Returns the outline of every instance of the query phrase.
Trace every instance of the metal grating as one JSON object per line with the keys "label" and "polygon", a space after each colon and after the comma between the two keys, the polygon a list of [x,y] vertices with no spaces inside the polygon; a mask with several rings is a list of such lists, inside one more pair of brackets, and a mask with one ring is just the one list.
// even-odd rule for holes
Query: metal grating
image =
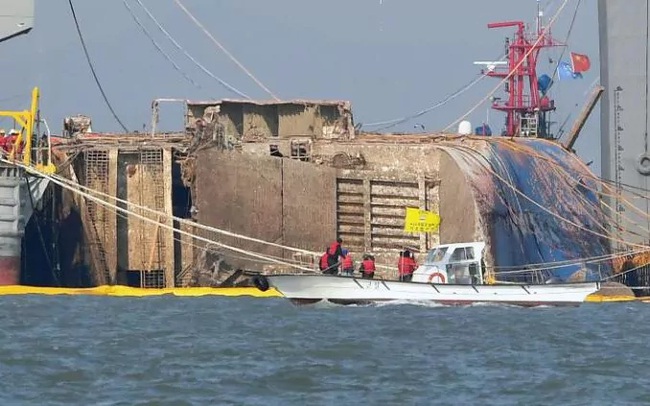
{"label": "metal grating", "polygon": [[[86,208],[90,222],[91,235],[87,235],[89,249],[94,250],[98,263],[95,265],[101,268],[94,271],[102,275],[104,281],[112,283],[106,258],[106,254],[103,242],[113,235],[113,230],[109,230],[109,218],[111,211],[107,208],[95,202],[88,200],[86,203]],[[85,169],[84,176],[85,186],[93,190],[105,193],[109,193],[108,187],[109,175],[109,157],[108,150],[87,150],[85,153]]]}
{"label": "metal grating", "polygon": [[419,235],[405,234],[403,230],[404,226],[405,207],[420,207],[418,183],[412,183],[385,181],[371,181],[371,246],[373,252],[384,250],[402,250],[406,248],[418,248],[420,240]]}
{"label": "metal grating", "polygon": [[[139,154],[139,162],[142,170],[139,171],[140,177],[140,183],[139,204],[153,209],[159,212],[165,212],[164,191],[163,150],[159,147],[149,149],[140,149]],[[145,273],[141,279],[143,287],[160,288],[165,287],[164,271],[157,271],[164,268],[165,249],[164,240],[164,229],[157,225],[151,233],[151,228],[143,221],[140,231],[142,269]],[[150,212],[141,214],[151,217]],[[160,222],[165,220],[158,217],[156,221]]]}
{"label": "metal grating", "polygon": [[141,272],[141,287],[146,288],[165,288],[165,277],[164,270],[146,270]]}
{"label": "metal grating", "polygon": [[365,249],[365,220],[364,187],[363,179],[346,179],[338,178],[337,183],[337,234],[344,240],[345,246],[355,252],[363,252]]}

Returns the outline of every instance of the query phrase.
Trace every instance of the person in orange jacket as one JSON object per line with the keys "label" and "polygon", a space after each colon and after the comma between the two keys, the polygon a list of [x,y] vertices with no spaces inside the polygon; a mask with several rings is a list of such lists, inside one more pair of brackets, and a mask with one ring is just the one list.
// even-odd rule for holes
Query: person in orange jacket
{"label": "person in orange jacket", "polygon": [[405,282],[410,282],[412,278],[414,272],[417,268],[417,264],[410,251],[406,250],[400,253],[400,257],[398,260],[398,268],[399,280]]}
{"label": "person in orange jacket", "polygon": [[329,268],[328,259],[329,256],[327,252],[326,252],[320,257],[319,264],[319,269],[323,272],[324,272]]}
{"label": "person in orange jacket", "polygon": [[346,249],[342,249],[342,252],[343,256],[341,269],[342,271],[341,273],[346,276],[352,276],[354,272],[354,262],[351,253]]}
{"label": "person in orange jacket", "polygon": [[360,266],[359,270],[362,274],[362,279],[373,279],[376,270],[374,257],[371,255],[364,255],[363,260]]}

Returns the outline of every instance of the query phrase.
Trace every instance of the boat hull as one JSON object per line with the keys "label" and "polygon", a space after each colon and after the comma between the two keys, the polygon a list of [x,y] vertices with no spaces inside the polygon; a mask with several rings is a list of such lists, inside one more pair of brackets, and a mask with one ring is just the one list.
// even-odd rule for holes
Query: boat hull
{"label": "boat hull", "polygon": [[362,279],[351,277],[324,275],[273,275],[262,277],[258,286],[261,290],[266,287],[273,287],[295,304],[308,304],[324,300],[340,304],[365,304],[374,302],[403,300],[410,301],[428,301],[448,305],[467,305],[479,303],[509,304],[523,306],[577,306],[584,302],[586,297],[599,289],[599,282],[573,283],[534,285],[499,284],[495,285],[460,285],[389,281],[373,279]]}

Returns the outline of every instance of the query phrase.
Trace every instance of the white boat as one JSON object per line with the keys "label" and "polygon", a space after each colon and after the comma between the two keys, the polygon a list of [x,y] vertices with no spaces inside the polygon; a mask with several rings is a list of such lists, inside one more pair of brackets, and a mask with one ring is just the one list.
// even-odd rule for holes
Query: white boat
{"label": "white boat", "polygon": [[392,281],[380,279],[366,279],[358,277],[316,274],[294,274],[268,275],[257,277],[254,284],[262,291],[272,287],[296,304],[308,304],[324,301],[340,304],[365,304],[384,301],[427,301],[448,305],[465,305],[479,303],[489,303],[525,306],[578,306],[585,301],[587,296],[599,290],[601,282],[523,284],[513,283],[485,283],[480,260],[485,243],[465,243],[439,246],[430,251],[425,262],[414,274],[411,282]]}

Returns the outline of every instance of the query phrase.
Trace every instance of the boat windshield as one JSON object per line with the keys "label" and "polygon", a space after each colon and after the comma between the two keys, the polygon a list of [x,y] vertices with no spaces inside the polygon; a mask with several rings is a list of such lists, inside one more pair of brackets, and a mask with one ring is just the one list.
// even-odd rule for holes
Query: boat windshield
{"label": "boat windshield", "polygon": [[429,252],[426,259],[426,263],[434,263],[439,262],[443,260],[447,251],[447,247],[440,247],[434,249],[430,251]]}

